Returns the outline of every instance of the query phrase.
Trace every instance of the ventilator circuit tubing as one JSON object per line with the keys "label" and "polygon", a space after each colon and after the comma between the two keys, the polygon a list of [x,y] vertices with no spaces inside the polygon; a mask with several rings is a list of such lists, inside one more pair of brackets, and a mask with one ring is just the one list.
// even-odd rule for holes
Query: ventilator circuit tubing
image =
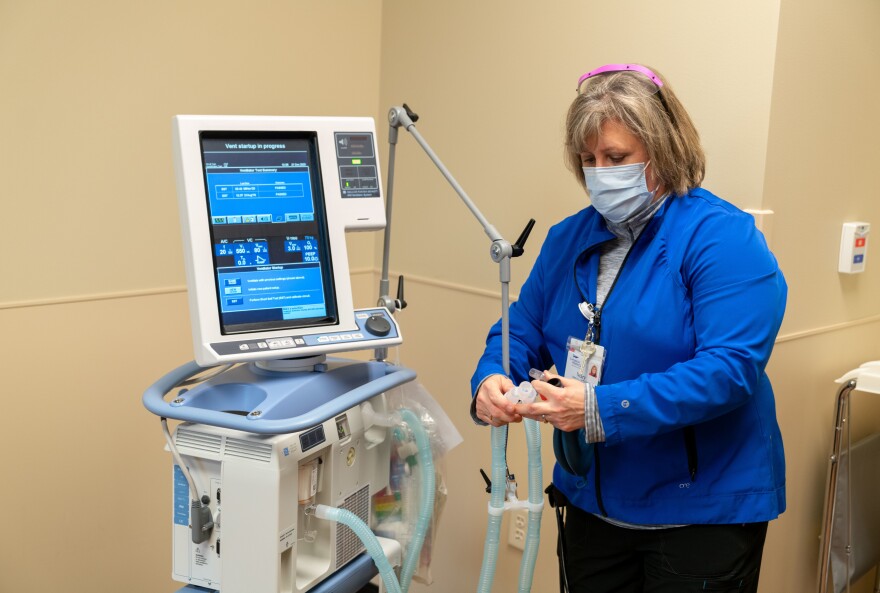
{"label": "ventilator circuit tubing", "polygon": [[502,517],[505,509],[528,508],[528,524],[523,556],[520,567],[518,593],[528,593],[531,589],[540,538],[540,529],[543,505],[541,446],[540,428],[536,420],[524,419],[528,449],[528,503],[512,500],[507,505],[504,501],[507,481],[505,446],[507,438],[508,425],[491,428],[492,459],[492,483],[491,496],[488,510],[489,516],[478,593],[489,593],[492,587],[498,555]]}
{"label": "ventilator circuit tubing", "polygon": [[356,515],[348,510],[318,504],[315,509],[315,517],[341,523],[350,528],[358,537],[364,545],[377,567],[384,584],[387,593],[402,593],[393,569],[376,537],[367,525]]}
{"label": "ventilator circuit tubing", "polygon": [[540,530],[543,506],[541,442],[540,428],[536,420],[524,419],[523,423],[525,428],[528,452],[528,524],[523,556],[520,567],[519,588],[519,593],[528,593],[531,589],[540,538]]}
{"label": "ventilator circuit tubing", "polygon": [[408,409],[404,409],[400,411],[402,418],[412,432],[418,448],[418,460],[421,476],[419,514],[414,534],[407,548],[406,557],[401,571],[400,584],[403,591],[408,591],[412,577],[418,565],[421,549],[433,514],[435,493],[435,473],[429,440],[426,431],[416,415]]}
{"label": "ventilator circuit tubing", "polygon": [[484,545],[484,553],[479,582],[478,593],[489,593],[492,587],[497,559],[500,536],[501,523],[504,510],[504,499],[506,483],[506,461],[505,450],[508,428],[505,424],[501,427],[491,427],[492,462],[491,475],[491,496],[488,510],[489,514],[486,538]]}

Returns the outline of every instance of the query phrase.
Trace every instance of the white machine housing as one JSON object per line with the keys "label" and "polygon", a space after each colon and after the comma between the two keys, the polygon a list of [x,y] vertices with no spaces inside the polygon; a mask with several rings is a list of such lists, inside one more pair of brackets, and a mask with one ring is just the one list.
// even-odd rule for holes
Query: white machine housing
{"label": "white machine housing", "polygon": [[[360,312],[360,322],[353,307],[345,235],[346,231],[379,230],[386,224],[380,185],[381,174],[375,139],[375,124],[371,117],[208,116],[179,115],[173,119],[173,146],[195,357],[202,367],[221,363],[309,356],[324,353],[391,346],[401,343],[399,329],[390,315],[385,316],[392,331],[376,335],[364,330],[364,318],[377,314],[373,311]],[[331,260],[321,264],[332,268],[332,281],[335,286],[336,323],[280,329],[254,331],[246,335],[225,333],[221,327],[217,280],[215,270],[205,164],[203,160],[201,140],[203,133],[309,133],[315,138],[321,187],[316,189],[322,194],[327,228],[327,246]],[[352,179],[352,186],[368,188],[360,191],[350,187],[343,174],[366,175],[369,169],[370,180]],[[344,151],[341,144],[356,138],[361,145],[361,152]],[[359,158],[345,159],[350,154],[370,153],[365,166]],[[234,348],[221,348],[228,343],[236,344]]]}
{"label": "white machine housing", "polygon": [[[189,486],[175,464],[174,470],[173,580],[228,593],[297,593],[311,589],[364,550],[357,536],[347,526],[306,516],[304,510],[311,503],[348,509],[370,525],[371,496],[388,486],[390,443],[385,427],[365,427],[361,404],[316,426],[300,432],[280,435],[260,435],[207,425],[184,423],[175,430],[174,441],[202,493],[208,496],[215,526],[209,539],[201,544],[192,544],[189,520]],[[303,491],[314,494],[312,502],[299,503]],[[311,485],[301,481],[316,472],[316,482]],[[373,407],[382,407],[382,395],[371,400]],[[306,538],[312,529],[315,536]]]}

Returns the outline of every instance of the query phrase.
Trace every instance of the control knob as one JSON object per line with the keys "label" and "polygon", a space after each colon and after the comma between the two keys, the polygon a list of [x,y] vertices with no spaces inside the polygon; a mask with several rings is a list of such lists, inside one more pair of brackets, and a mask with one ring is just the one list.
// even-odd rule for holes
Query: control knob
{"label": "control knob", "polygon": [[365,328],[370,334],[381,337],[386,336],[390,333],[392,327],[390,322],[385,317],[380,314],[374,314],[366,321]]}

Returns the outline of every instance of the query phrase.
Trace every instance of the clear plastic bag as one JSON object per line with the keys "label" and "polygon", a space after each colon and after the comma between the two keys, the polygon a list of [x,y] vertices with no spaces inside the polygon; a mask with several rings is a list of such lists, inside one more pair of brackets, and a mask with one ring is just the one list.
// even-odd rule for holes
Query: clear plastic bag
{"label": "clear plastic bag", "polygon": [[[447,497],[445,462],[446,453],[462,442],[462,437],[443,410],[421,384],[410,382],[386,393],[388,412],[408,410],[415,415],[427,435],[433,461],[434,483],[433,508],[417,564],[412,579],[425,584],[432,584],[431,561],[439,522]],[[376,494],[373,501],[375,533],[380,536],[398,540],[401,544],[406,558],[419,517],[419,507],[423,498],[421,472],[418,447],[412,434],[402,426],[390,428],[392,441],[388,488]]]}

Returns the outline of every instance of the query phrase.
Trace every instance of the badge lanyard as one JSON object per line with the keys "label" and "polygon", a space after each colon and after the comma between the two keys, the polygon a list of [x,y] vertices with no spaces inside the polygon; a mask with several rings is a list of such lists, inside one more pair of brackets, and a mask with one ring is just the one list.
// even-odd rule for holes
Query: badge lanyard
{"label": "badge lanyard", "polygon": [[[594,342],[601,324],[602,306],[588,302],[581,302],[578,306],[579,311],[588,320],[588,327],[584,341],[570,335],[567,344],[568,353],[565,372],[565,377],[574,378],[594,386],[600,383],[606,356],[605,348]],[[632,248],[643,233],[640,232],[628,250],[619,267],[603,301],[607,300],[616,285],[624,266],[632,252]]]}

